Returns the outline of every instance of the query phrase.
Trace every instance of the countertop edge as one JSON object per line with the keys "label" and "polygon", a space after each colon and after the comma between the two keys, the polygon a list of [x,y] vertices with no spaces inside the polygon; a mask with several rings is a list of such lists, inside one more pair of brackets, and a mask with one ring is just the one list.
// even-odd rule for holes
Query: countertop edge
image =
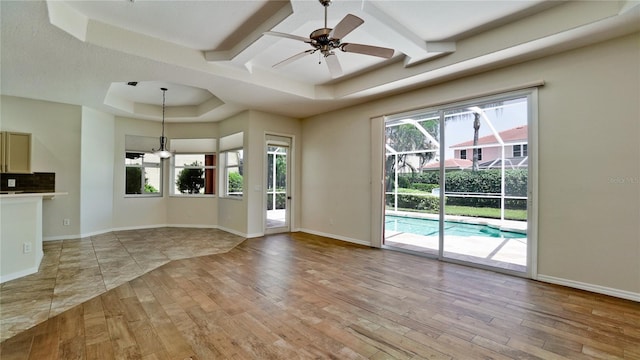
{"label": "countertop edge", "polygon": [[43,193],[24,193],[4,194],[0,194],[0,199],[16,198],[35,197],[41,197],[49,199],[58,196],[68,195],[68,192],[47,192]]}

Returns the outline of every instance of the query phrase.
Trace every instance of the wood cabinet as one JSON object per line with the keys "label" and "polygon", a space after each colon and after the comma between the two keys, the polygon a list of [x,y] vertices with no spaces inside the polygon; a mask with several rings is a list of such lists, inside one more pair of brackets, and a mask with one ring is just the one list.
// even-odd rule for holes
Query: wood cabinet
{"label": "wood cabinet", "polygon": [[5,131],[0,133],[0,172],[5,173],[31,173],[31,134],[27,133]]}

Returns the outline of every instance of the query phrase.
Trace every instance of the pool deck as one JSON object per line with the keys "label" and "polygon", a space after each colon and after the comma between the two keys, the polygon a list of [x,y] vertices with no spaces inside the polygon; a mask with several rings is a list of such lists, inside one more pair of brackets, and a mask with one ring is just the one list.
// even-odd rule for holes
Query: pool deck
{"label": "pool deck", "polygon": [[[487,265],[500,268],[522,272],[526,271],[527,257],[527,238],[509,239],[495,238],[480,236],[457,236],[447,235],[444,247],[444,256],[449,258]],[[404,249],[438,256],[439,236],[427,236],[386,230],[385,235],[385,245]],[[481,218],[474,218],[458,216],[447,216],[445,220],[471,224],[487,225],[501,230],[522,233],[526,234],[527,222]],[[387,211],[384,215],[400,216],[438,220],[438,215],[406,212]]]}

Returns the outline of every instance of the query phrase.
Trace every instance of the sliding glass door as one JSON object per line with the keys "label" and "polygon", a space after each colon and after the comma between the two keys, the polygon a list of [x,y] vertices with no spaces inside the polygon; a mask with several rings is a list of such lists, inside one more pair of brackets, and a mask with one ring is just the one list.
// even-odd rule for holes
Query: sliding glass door
{"label": "sliding glass door", "polygon": [[515,273],[528,274],[531,246],[529,230],[530,161],[529,128],[534,107],[531,91],[527,91],[392,116],[387,117],[385,124],[385,227],[383,244],[387,247],[425,254],[449,261],[469,263]]}

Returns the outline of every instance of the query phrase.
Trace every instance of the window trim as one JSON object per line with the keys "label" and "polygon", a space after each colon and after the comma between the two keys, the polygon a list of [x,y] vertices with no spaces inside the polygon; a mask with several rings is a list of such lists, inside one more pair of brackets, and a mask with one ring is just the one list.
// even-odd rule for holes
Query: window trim
{"label": "window trim", "polygon": [[231,166],[228,163],[228,155],[229,153],[242,151],[242,158],[244,161],[244,146],[239,148],[232,148],[220,151],[219,156],[220,162],[222,163],[221,167],[220,176],[221,176],[220,187],[221,187],[219,197],[227,199],[242,200],[244,199],[245,186],[244,181],[245,179],[243,174],[241,175],[243,178],[243,183],[242,194],[238,195],[229,195],[228,190],[228,168],[242,168],[244,171],[244,163],[241,165],[239,160],[239,164]]}
{"label": "window trim", "polygon": [[[147,164],[154,164],[154,166],[145,166],[144,160],[141,165],[133,164],[127,164],[126,161],[128,153],[134,153],[146,155],[153,155],[153,153],[149,151],[131,150],[125,150],[124,173],[124,189],[123,194],[125,198],[156,198],[164,196],[164,168],[162,160],[159,161],[155,167],[155,163],[151,163],[147,162]],[[149,193],[143,192],[139,194],[133,194],[127,193],[127,168],[138,168],[142,169],[141,175],[145,173],[143,169],[148,168],[155,168],[159,169],[159,185],[158,192],[154,193]]]}

